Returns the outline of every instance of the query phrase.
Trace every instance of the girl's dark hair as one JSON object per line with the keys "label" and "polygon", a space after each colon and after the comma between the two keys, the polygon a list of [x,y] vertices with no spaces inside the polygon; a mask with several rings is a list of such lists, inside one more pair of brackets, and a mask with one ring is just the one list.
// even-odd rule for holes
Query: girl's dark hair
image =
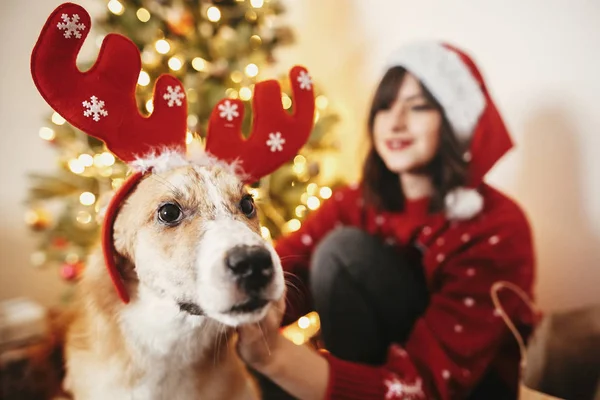
{"label": "girl's dark hair", "polygon": [[[368,117],[368,131],[370,142],[370,149],[363,167],[363,177],[362,188],[366,202],[382,210],[393,211],[403,211],[405,201],[400,184],[399,175],[389,170],[375,149],[373,138],[373,127],[376,114],[381,110],[388,109],[395,100],[406,71],[403,67],[393,67],[386,72],[375,92]],[[434,192],[430,206],[430,212],[442,211],[444,205],[444,199],[447,193],[453,189],[466,183],[468,170],[468,165],[462,157],[463,151],[446,117],[443,109],[439,103],[421,83],[422,91],[428,102],[442,114],[442,124],[440,132],[440,143],[438,151],[431,163],[426,168],[433,178]]]}

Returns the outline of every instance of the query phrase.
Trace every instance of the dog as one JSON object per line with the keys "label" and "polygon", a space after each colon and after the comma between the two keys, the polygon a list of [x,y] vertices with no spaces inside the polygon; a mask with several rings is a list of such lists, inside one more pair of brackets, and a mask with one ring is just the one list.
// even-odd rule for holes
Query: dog
{"label": "dog", "polygon": [[261,237],[256,205],[233,167],[207,156],[202,161],[190,163],[182,160],[180,167],[163,171],[156,169],[140,182],[121,207],[114,223],[114,243],[119,268],[131,299],[126,305],[117,297],[100,251],[93,254],[78,286],[74,317],[67,332],[65,347],[66,368],[65,389],[77,399],[259,399],[258,390],[235,351],[235,326],[259,322],[274,303],[284,295],[285,285],[281,263],[271,244]]}
{"label": "dog", "polygon": [[143,117],[137,108],[136,87],[142,63],[138,47],[126,37],[114,33],[105,36],[94,67],[82,73],[76,63],[77,55],[91,28],[91,17],[82,6],[65,2],[52,12],[41,31],[31,56],[31,74],[37,89],[50,106],[76,128],[104,142],[106,148],[131,168],[133,173],[115,193],[104,214],[100,248],[89,258],[78,288],[64,342],[66,373],[63,387],[77,399],[89,400],[102,399],[188,399],[233,400],[258,398],[258,392],[236,351],[236,326],[260,322],[286,293],[281,263],[271,244],[262,238],[255,204],[245,184],[256,182],[293,158],[307,141],[313,127],[315,111],[314,89],[307,69],[296,65],[289,72],[293,106],[291,114],[282,108],[280,84],[273,79],[256,83],[252,100],[252,132],[246,137],[241,133],[245,106],[240,99],[223,99],[216,104],[209,118],[203,152],[189,151],[187,144],[187,103],[185,87],[176,77],[164,73],[155,80],[152,100],[153,112]]}

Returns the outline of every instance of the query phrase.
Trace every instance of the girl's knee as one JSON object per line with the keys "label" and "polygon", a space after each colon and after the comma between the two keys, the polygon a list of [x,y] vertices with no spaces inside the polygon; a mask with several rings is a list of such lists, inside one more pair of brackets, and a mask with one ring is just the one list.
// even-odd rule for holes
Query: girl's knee
{"label": "girl's knee", "polygon": [[357,228],[351,227],[342,227],[336,229],[327,235],[317,246],[313,254],[311,272],[321,274],[325,271],[330,271],[333,266],[340,266],[350,259],[349,253],[351,249],[355,249],[364,246],[365,240],[370,237],[367,233]]}

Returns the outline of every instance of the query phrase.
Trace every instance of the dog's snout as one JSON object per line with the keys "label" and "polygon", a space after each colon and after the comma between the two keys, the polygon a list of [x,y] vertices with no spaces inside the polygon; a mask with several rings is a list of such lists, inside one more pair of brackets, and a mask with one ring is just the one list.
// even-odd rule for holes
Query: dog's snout
{"label": "dog's snout", "polygon": [[225,259],[227,267],[232,271],[239,283],[242,289],[248,292],[256,292],[262,289],[272,280],[274,272],[273,264],[271,254],[267,249],[261,246],[254,246],[240,245],[233,248],[227,252]]}

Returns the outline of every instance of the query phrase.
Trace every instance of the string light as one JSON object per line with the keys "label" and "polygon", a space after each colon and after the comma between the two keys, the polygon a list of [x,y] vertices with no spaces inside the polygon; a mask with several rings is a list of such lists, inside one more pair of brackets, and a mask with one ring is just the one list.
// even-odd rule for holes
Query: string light
{"label": "string light", "polygon": [[292,101],[288,95],[284,93],[283,95],[282,93],[282,104],[284,109],[288,109],[291,107],[292,103]]}
{"label": "string light", "polygon": [[76,174],[80,174],[84,172],[85,168],[85,166],[77,159],[73,159],[68,162],[69,169]]}
{"label": "string light", "polygon": [[97,168],[101,168],[104,167],[104,164],[102,160],[101,154],[96,154],[94,157],[94,164]]}
{"label": "string light", "polygon": [[304,216],[306,212],[306,207],[303,205],[298,205],[295,209],[295,214],[300,218],[304,217]]}
{"label": "string light", "polygon": [[117,0],[110,0],[107,5],[109,11],[116,15],[122,15],[124,12],[124,6]]}
{"label": "string light", "polygon": [[256,188],[251,188],[250,187],[249,192],[255,200],[257,200],[261,198],[261,192]]}
{"label": "string light", "polygon": [[301,202],[305,204],[306,204],[309,196],[308,193],[303,193],[300,198]]}
{"label": "string light", "polygon": [[300,155],[296,155],[293,160],[294,164],[297,165],[305,165],[306,163],[306,159],[304,156]]}
{"label": "string light", "polygon": [[168,65],[173,71],[177,71],[181,69],[183,65],[183,61],[178,57],[174,56],[168,60]]}
{"label": "string light", "polygon": [[193,140],[193,135],[192,133],[188,131],[186,134],[186,144],[190,144]]}
{"label": "string light", "polygon": [[112,180],[111,185],[114,191],[115,190],[116,190],[122,186],[124,182],[124,179],[122,178],[117,178]]}
{"label": "string light", "polygon": [[55,111],[52,115],[51,119],[54,124],[59,125],[63,125],[66,121],[61,115],[56,112]]}
{"label": "string light", "polygon": [[318,189],[318,185],[314,182],[307,185],[307,190],[306,190],[309,195],[311,195],[311,196],[316,194]]}
{"label": "string light", "polygon": [[170,50],[171,47],[168,41],[164,39],[159,39],[155,44],[156,51],[161,54],[167,54]]}
{"label": "string light", "polygon": [[158,63],[161,59],[161,58],[156,52],[151,49],[151,46],[147,46],[142,52],[141,56],[143,65],[148,66],[152,66],[158,64]]}
{"label": "string light", "polygon": [[[74,264],[78,262],[79,261],[79,257],[78,254],[74,253],[70,253],[65,257],[65,261],[70,264]],[[83,213],[85,213],[89,215],[89,213],[85,212]],[[90,216],[90,222],[91,220],[91,214]]]}
{"label": "string light", "polygon": [[248,10],[245,15],[245,17],[249,22],[253,22],[257,20],[258,16],[256,12],[252,10]]}
{"label": "string light", "polygon": [[113,169],[109,167],[110,168],[107,168],[100,170],[99,174],[104,177],[110,177],[112,175],[113,171]]}
{"label": "string light", "polygon": [[320,116],[320,112],[317,110],[315,110],[314,121],[315,125],[318,121]]}
{"label": "string light", "polygon": [[271,239],[271,235],[270,230],[266,227],[262,226],[261,229],[261,234],[264,240],[269,240]]}
{"label": "string light", "polygon": [[103,152],[99,157],[100,160],[103,165],[107,166],[111,166],[115,163],[115,159],[114,155],[109,152]]}
{"label": "string light", "polygon": [[322,187],[319,192],[321,198],[325,199],[329,199],[332,195],[332,189],[328,187]]}
{"label": "string light", "polygon": [[319,95],[315,100],[316,107],[322,110],[327,108],[329,101],[325,96],[321,95]]}
{"label": "string light", "polygon": [[308,317],[304,316],[298,319],[298,326],[303,329],[305,329],[309,327],[310,325],[310,321]]}
{"label": "string light", "polygon": [[198,97],[197,91],[192,88],[189,88],[187,91],[187,97],[188,101],[193,103],[197,101]]}
{"label": "string light", "polygon": [[136,15],[139,20],[144,23],[149,21],[151,16],[150,12],[146,9],[142,7],[137,10]]}
{"label": "string light", "polygon": [[242,87],[239,92],[239,98],[245,101],[249,100],[252,96],[252,91],[247,87]]}
{"label": "string light", "polygon": [[205,71],[207,68],[207,61],[200,57],[195,57],[192,61],[192,66],[195,70],[200,71]]}
{"label": "string light", "polygon": [[83,192],[80,196],[79,200],[82,205],[86,205],[87,206],[91,205],[95,203],[96,198],[94,194],[90,192]]}
{"label": "string light", "polygon": [[142,70],[141,71],[139,75],[137,83],[142,86],[147,86],[150,82],[150,77],[148,73],[146,71]]}
{"label": "string light", "polygon": [[250,43],[252,47],[256,48],[262,45],[262,40],[260,36],[256,35],[252,35],[250,38]]}
{"label": "string light", "polygon": [[264,0],[250,0],[252,7],[257,8],[261,8],[263,6],[264,2]]}
{"label": "string light", "polygon": [[307,202],[306,202],[309,209],[314,210],[318,209],[320,206],[320,200],[315,196],[310,196],[307,200]]}
{"label": "string light", "polygon": [[221,13],[219,9],[215,6],[212,6],[208,8],[207,13],[207,18],[212,22],[217,22],[219,21],[221,17]]}
{"label": "string light", "polygon": [[51,141],[55,139],[56,135],[53,129],[52,129],[48,127],[41,127],[39,131],[39,136],[44,140]]}
{"label": "string light", "polygon": [[289,232],[293,232],[298,230],[301,226],[301,222],[297,219],[291,219],[285,224],[284,229],[285,231]]}
{"label": "string light", "polygon": [[295,323],[285,326],[282,330],[282,335],[297,345],[303,345],[318,333],[320,329],[320,318],[316,312],[312,312],[301,317]]}
{"label": "string light", "polygon": [[227,97],[232,99],[236,99],[239,97],[238,92],[234,89],[232,88],[228,88],[225,93]]}
{"label": "string light", "polygon": [[84,167],[89,167],[93,165],[94,161],[93,157],[91,155],[87,154],[84,153],[79,156],[78,159]]}
{"label": "string light", "polygon": [[153,112],[153,103],[152,99],[151,99],[146,102],[145,106],[148,112],[151,113]]}
{"label": "string light", "polygon": [[87,224],[91,222],[92,221],[92,217],[90,213],[85,211],[81,211],[78,213],[76,218],[79,223],[83,224]]}
{"label": "string light", "polygon": [[246,75],[250,77],[256,77],[258,74],[259,70],[257,65],[252,63],[246,66],[245,71]]}
{"label": "string light", "polygon": [[187,118],[187,125],[190,127],[194,127],[196,126],[198,122],[198,118],[196,115],[192,114],[189,114]]}
{"label": "string light", "polygon": [[241,71],[236,71],[238,70],[234,71],[233,71],[230,76],[232,81],[235,83],[240,83],[242,80],[243,79],[243,75]]}

